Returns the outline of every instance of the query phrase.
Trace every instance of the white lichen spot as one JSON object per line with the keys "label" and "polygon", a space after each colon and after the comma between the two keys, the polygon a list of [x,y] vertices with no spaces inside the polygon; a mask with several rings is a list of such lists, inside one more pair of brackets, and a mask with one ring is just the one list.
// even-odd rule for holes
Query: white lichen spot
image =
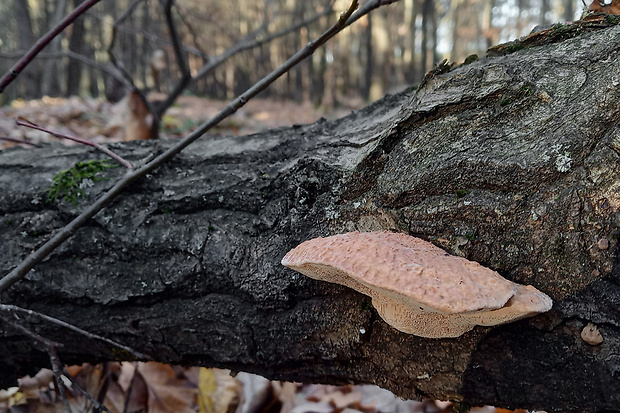
{"label": "white lichen spot", "polygon": [[364,329],[363,327],[359,329],[359,331],[361,334],[365,334],[366,332],[365,327]]}
{"label": "white lichen spot", "polygon": [[539,217],[534,210],[531,210],[531,216],[532,220],[536,221],[540,218]]}
{"label": "white lichen spot", "polygon": [[463,201],[463,205],[468,206],[472,204],[472,201]]}
{"label": "white lichen spot", "polygon": [[90,187],[94,186],[94,182],[92,179],[86,178],[82,180],[79,185],[79,188],[83,190]]}
{"label": "white lichen spot", "polygon": [[354,202],[353,205],[354,208],[356,209],[360,207],[361,206],[361,202]]}
{"label": "white lichen spot", "polygon": [[31,202],[33,205],[37,205],[41,202],[41,198],[37,195],[31,200]]}
{"label": "white lichen spot", "polygon": [[141,285],[143,289],[147,288],[148,284],[146,282],[142,281],[141,284]]}
{"label": "white lichen spot", "polygon": [[24,237],[28,236],[28,233],[25,231],[21,232],[20,235]]}
{"label": "white lichen spot", "polygon": [[548,152],[544,152],[541,156],[541,158],[545,163],[549,161],[552,158],[546,153]]}
{"label": "white lichen spot", "polygon": [[175,195],[175,191],[167,189],[165,190],[164,191],[164,196],[168,197],[171,196]]}
{"label": "white lichen spot", "polygon": [[569,152],[563,152],[565,153],[558,154],[558,155],[555,162],[556,170],[559,172],[568,172],[571,168],[572,164],[572,160]]}
{"label": "white lichen spot", "polygon": [[430,379],[430,375],[427,373],[425,373],[421,375],[416,377],[416,379],[421,380],[426,380]]}
{"label": "white lichen spot", "polygon": [[340,217],[340,213],[339,212],[332,209],[326,209],[325,211],[325,215],[327,219],[331,220],[336,219]]}
{"label": "white lichen spot", "polygon": [[219,196],[218,197],[218,202],[223,203],[224,199],[225,198],[221,195]]}

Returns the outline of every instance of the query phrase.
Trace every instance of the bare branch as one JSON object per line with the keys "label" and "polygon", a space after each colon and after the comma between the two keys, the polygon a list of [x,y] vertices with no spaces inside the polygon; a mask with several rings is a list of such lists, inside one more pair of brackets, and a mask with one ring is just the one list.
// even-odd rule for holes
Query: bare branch
{"label": "bare branch", "polygon": [[45,132],[50,134],[58,138],[62,139],[66,139],[93,147],[120,163],[124,166],[129,169],[133,169],[131,163],[107,148],[95,142],[89,141],[89,140],[73,136],[63,134],[46,129],[35,124],[25,119],[19,119],[15,121],[19,126],[23,126]]}
{"label": "bare branch", "polygon": [[61,362],[56,350],[56,346],[52,344],[53,345],[49,345],[48,353],[50,358],[50,364],[51,364],[58,391],[68,413],[72,413],[70,405],[67,398],[65,386],[62,380],[62,371],[64,368],[62,362]]}
{"label": "bare branch", "polygon": [[126,70],[116,57],[113,50],[116,38],[117,29],[132,13],[143,0],[134,0],[125,11],[114,23],[110,42],[107,51],[110,61],[121,74],[124,77],[125,83],[129,85],[131,91],[136,92],[140,99],[145,105],[153,117],[153,123],[151,126],[151,134],[153,138],[157,137],[160,121],[160,117],[152,104],[148,100],[142,90],[141,90],[135,85],[131,76]]}
{"label": "bare branch", "polygon": [[91,394],[80,386],[66,370],[66,369],[62,368],[62,374],[71,382],[73,387],[90,401],[96,410],[102,410],[108,413],[112,413],[105,405],[93,398]]}
{"label": "bare branch", "polygon": [[254,40],[247,37],[242,41],[232,46],[221,54],[210,59],[207,64],[200,69],[194,77],[195,81],[205,76],[211,72],[225,61],[231,57],[242,51],[257,47],[288,34],[318,20],[322,17],[332,13],[333,9],[331,3],[325,10],[315,15],[300,22],[263,38]]}
{"label": "bare branch", "polygon": [[86,0],[57,25],[37,41],[33,47],[0,79],[0,94],[15,79],[43,48],[49,44],[55,37],[87,10],[99,2],[101,0]]}
{"label": "bare branch", "polygon": [[176,59],[182,74],[181,78],[177,83],[172,91],[162,103],[157,106],[157,116],[161,117],[166,110],[170,107],[191,81],[192,77],[187,62],[187,60],[183,53],[182,46],[172,15],[172,7],[174,0],[167,0],[164,8],[165,12],[166,20]]}
{"label": "bare branch", "polygon": [[0,293],[6,291],[9,287],[23,278],[32,268],[46,257],[71,236],[97,213],[119,195],[126,187],[150,173],[201,137],[209,130],[243,106],[252,98],[262,91],[297,64],[313,54],[315,50],[337,34],[350,24],[371,11],[385,4],[390,4],[399,0],[370,0],[354,14],[358,4],[357,0],[354,0],[348,10],[342,14],[335,24],[315,40],[310,42],[279,67],[258,82],[244,93],[235,99],[217,114],[179,142],[137,170],[130,171],[111,188],[71,222],[64,227],[49,240],[39,248],[31,253],[25,260],[0,280]]}
{"label": "bare branch", "polygon": [[[120,72],[112,70],[107,66],[80,54],[67,49],[66,51],[62,51],[49,53],[41,53],[37,55],[37,59],[56,59],[66,57],[79,61],[84,64],[92,67],[106,74],[125,85],[129,90],[134,86],[126,80],[125,77],[121,76]],[[25,52],[16,51],[18,52],[0,52],[0,58],[20,58]]]}
{"label": "bare branch", "polygon": [[[150,359],[150,357],[146,355],[136,351],[129,347],[109,339],[86,331],[66,322],[32,310],[19,307],[14,305],[0,304],[0,311],[15,313],[19,312],[34,316],[60,326],[71,330],[77,333],[94,340],[99,340],[126,351],[139,359]],[[51,343],[57,346],[59,346],[59,343]]]}

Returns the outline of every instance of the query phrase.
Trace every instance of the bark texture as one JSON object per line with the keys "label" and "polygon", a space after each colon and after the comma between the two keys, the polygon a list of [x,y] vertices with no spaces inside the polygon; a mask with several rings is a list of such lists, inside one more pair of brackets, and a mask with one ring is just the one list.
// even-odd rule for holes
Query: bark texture
{"label": "bark texture", "polygon": [[[544,46],[528,48],[503,56],[486,58],[444,74],[429,76],[420,90],[389,97],[341,120],[280,129],[245,137],[210,137],[196,144],[147,179],[136,184],[5,295],[1,300],[45,313],[133,347],[163,362],[229,367],[287,380],[333,383],[364,382],[377,384],[407,398],[429,397],[516,408],[536,408],[551,411],[616,411],[620,403],[620,269],[615,259],[620,221],[620,104],[619,27],[612,27]],[[478,327],[458,339],[425,339],[397,332],[379,318],[366,297],[343,287],[314,281],[280,266],[284,253],[306,239],[354,230],[387,230],[407,232],[494,269],[512,281],[533,285],[554,298],[554,308],[546,314],[495,328]],[[38,150],[11,149],[0,153],[0,270],[3,275],[124,172],[120,168],[106,171],[109,180],[96,183],[76,207],[66,202],[44,203],[51,178],[77,161],[100,157],[86,148],[53,146]],[[0,323],[0,387],[48,362],[45,351],[8,325]],[[65,363],[126,358],[124,352],[33,318],[21,317],[21,324],[64,345],[59,352]],[[153,142],[113,144],[114,149],[134,161],[148,155]],[[598,347],[587,344],[579,336],[588,321],[597,324],[605,340]]]}

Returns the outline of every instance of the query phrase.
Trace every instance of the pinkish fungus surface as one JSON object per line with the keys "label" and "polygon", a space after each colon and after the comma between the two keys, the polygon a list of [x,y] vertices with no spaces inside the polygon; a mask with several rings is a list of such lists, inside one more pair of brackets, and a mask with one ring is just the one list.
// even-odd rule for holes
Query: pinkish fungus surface
{"label": "pinkish fungus surface", "polygon": [[402,332],[430,338],[457,337],[470,330],[476,325],[488,326],[506,323],[547,311],[552,307],[552,301],[548,296],[531,286],[523,286],[505,279],[496,272],[464,258],[451,255],[429,242],[405,234],[386,232],[354,232],[306,241],[289,252],[282,260],[282,264],[315,279],[345,285],[371,297],[373,305],[386,322]]}

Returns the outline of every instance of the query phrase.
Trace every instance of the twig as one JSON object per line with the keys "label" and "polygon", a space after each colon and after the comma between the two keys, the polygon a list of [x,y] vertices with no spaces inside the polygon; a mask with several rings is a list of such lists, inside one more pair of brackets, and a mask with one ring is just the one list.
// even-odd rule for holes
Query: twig
{"label": "twig", "polygon": [[41,147],[41,145],[40,145],[23,140],[14,138],[6,137],[0,137],[0,140],[20,144],[24,144],[36,147]]}
{"label": "twig", "polygon": [[[66,57],[76,60],[84,64],[94,68],[108,75],[123,84],[128,88],[132,87],[122,75],[117,71],[111,69],[107,66],[85,56],[67,49],[66,51],[52,52],[44,52],[37,55],[37,59],[56,59]],[[15,52],[0,52],[0,58],[18,58],[23,56],[24,52],[17,51]]]}
{"label": "twig", "polygon": [[[118,27],[117,31],[130,34],[138,34],[149,40],[149,41],[156,42],[166,45],[171,46],[172,42],[138,27],[130,25],[126,25],[123,27]],[[184,51],[201,57],[206,60],[208,57],[206,53],[194,47],[188,46],[183,46]],[[85,13],[90,17],[95,19],[99,21],[98,25],[99,24],[104,25],[111,26],[115,23],[111,23],[96,13],[89,12]],[[0,57],[2,57],[1,53]]]}
{"label": "twig", "polygon": [[216,115],[176,144],[140,168],[130,171],[109,190],[71,222],[56,233],[53,237],[32,253],[14,269],[0,280],[0,294],[5,291],[12,285],[20,280],[37,264],[44,259],[97,213],[119,195],[125,188],[154,170],[173,157],[202,136],[209,130],[243,106],[251,99],[297,64],[313,54],[315,50],[337,34],[350,24],[375,9],[383,5],[392,3],[399,0],[369,0],[353,15],[358,4],[357,0],[354,0],[348,10],[340,16],[337,22],[317,39],[310,42],[290,58],[282,65],[273,71],[229,104]]}
{"label": "twig", "polygon": [[72,413],[72,411],[67,397],[64,383],[62,380],[62,371],[64,368],[58,356],[55,345],[50,345],[48,351],[50,358],[50,363],[51,363],[54,376],[60,396],[64,403],[68,413]]}
{"label": "twig", "polygon": [[258,47],[273,40],[284,36],[287,34],[316,21],[322,17],[333,12],[332,5],[330,4],[321,12],[311,17],[263,38],[254,40],[251,38],[247,38],[229,48],[221,54],[210,59],[207,64],[202,67],[194,76],[194,80],[200,79],[208,74],[228,59],[238,53],[253,48]]}
{"label": "twig", "polygon": [[62,343],[55,342],[45,338],[34,332],[16,323],[11,321],[4,318],[4,321],[12,327],[26,335],[34,340],[39,342],[43,344],[48,350],[50,346],[63,347]]}
{"label": "twig", "polygon": [[23,126],[45,132],[50,134],[56,137],[61,139],[65,139],[73,141],[96,148],[96,149],[112,158],[124,166],[129,169],[133,169],[133,167],[130,162],[129,162],[120,156],[116,154],[107,148],[95,142],[89,141],[89,140],[73,136],[63,134],[46,129],[35,124],[25,119],[21,120],[17,118],[16,122],[18,126]]}
{"label": "twig", "polygon": [[81,4],[68,15],[57,25],[37,41],[33,47],[0,79],[0,95],[8,85],[14,80],[45,46],[46,46],[61,32],[83,13],[90,8],[99,2],[101,0],[86,0]]}
{"label": "twig", "polygon": [[[318,14],[270,35],[260,39],[255,38],[270,25],[267,20],[257,29],[246,36],[240,41],[230,47],[222,53],[216,56],[206,58],[207,63],[187,82],[195,81],[205,76],[210,73],[231,57],[243,51],[257,47],[276,39],[284,36],[319,19],[324,16],[329,14],[333,11],[331,3],[325,9]],[[158,113],[161,117],[174,102],[182,90],[182,89],[175,95],[173,91],[166,100],[157,105]]]}
{"label": "twig", "polygon": [[103,410],[108,413],[112,413],[105,405],[99,402],[93,398],[91,394],[80,386],[67,371],[63,367],[62,374],[71,382],[73,387],[90,401],[95,409]]}
{"label": "twig", "polygon": [[60,368],[63,368],[55,348],[64,346],[60,343],[57,343],[41,336],[38,334],[14,322],[4,319],[5,322],[17,330],[45,346],[50,358],[50,362],[56,383],[57,388],[68,412],[71,413],[71,409],[67,399],[61,376]]}
{"label": "twig", "polygon": [[[126,351],[139,359],[151,359],[151,357],[136,351],[129,347],[109,339],[86,331],[80,328],[53,317],[28,309],[8,304],[0,304],[0,310],[2,311],[15,313],[16,311],[40,318],[44,320],[71,330],[88,338],[95,340],[99,340]],[[58,347],[59,343],[53,343]]]}
{"label": "twig", "polygon": [[[85,390],[81,387],[65,369],[57,353],[56,349],[63,346],[63,344],[52,341],[41,336],[18,324],[5,319],[5,322],[26,335],[46,346],[50,359],[52,369],[61,398],[63,399],[68,412],[72,412],[69,406],[61,376],[64,375],[80,393],[81,393],[92,403],[94,407],[109,413],[113,413],[110,410],[96,400]],[[29,310],[10,305],[0,305],[3,307],[9,307],[11,311],[23,311],[31,315],[41,316],[47,319],[51,319],[51,317]],[[52,319],[63,324],[60,320]]]}

